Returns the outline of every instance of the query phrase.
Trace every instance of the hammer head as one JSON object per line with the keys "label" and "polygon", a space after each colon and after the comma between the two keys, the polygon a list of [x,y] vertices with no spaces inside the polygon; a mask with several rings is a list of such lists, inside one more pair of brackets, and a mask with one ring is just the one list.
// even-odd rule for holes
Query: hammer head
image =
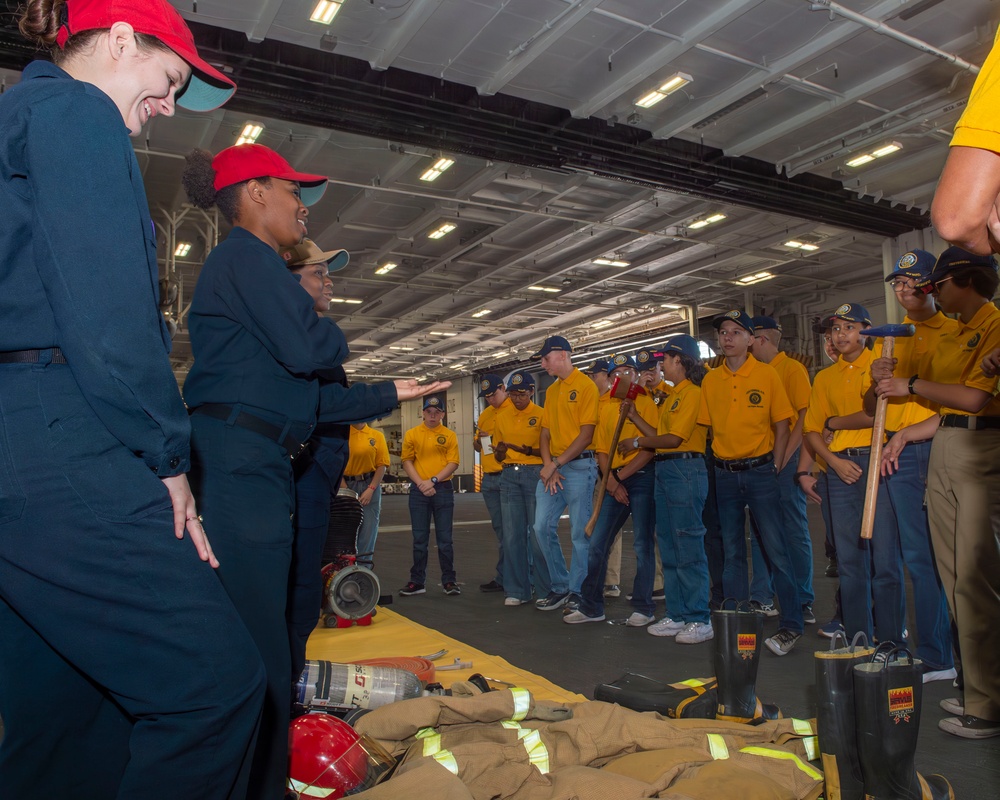
{"label": "hammer head", "polygon": [[622,400],[633,400],[638,396],[647,394],[646,390],[639,384],[621,376],[615,376],[612,383],[610,392],[612,397]]}
{"label": "hammer head", "polygon": [[864,336],[881,338],[886,337],[911,337],[915,335],[915,326],[911,324],[887,324],[885,325],[868,328],[860,331],[860,335]]}

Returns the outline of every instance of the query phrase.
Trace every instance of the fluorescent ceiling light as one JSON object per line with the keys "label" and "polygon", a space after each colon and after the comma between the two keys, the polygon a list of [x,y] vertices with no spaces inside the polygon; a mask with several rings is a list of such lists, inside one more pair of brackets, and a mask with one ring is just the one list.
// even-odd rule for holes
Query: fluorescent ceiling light
{"label": "fluorescent ceiling light", "polygon": [[357,359],[361,362],[377,363],[381,360],[379,359],[363,357]]}
{"label": "fluorescent ceiling light", "polygon": [[492,309],[484,308],[470,315],[474,318],[481,318],[486,316],[492,312]]}
{"label": "fluorescent ceiling light", "polygon": [[820,246],[813,244],[800,242],[796,240],[785,241],[784,246],[794,249],[799,249],[808,252],[813,252],[818,250]]}
{"label": "fluorescent ceiling light", "polygon": [[314,9],[310,17],[310,21],[322,24],[329,25],[339,11],[344,0],[319,0]]}
{"label": "fluorescent ceiling light", "polygon": [[688,224],[688,229],[699,229],[711,224],[718,222],[727,218],[726,214],[717,213]]}
{"label": "fluorescent ceiling light", "polygon": [[594,329],[603,328],[614,324],[615,321],[610,319],[605,319],[592,323],[590,327]]}
{"label": "fluorescent ceiling light", "polygon": [[851,167],[858,167],[871,162],[877,159],[894,153],[902,149],[902,145],[898,142],[893,141],[880,146],[872,150],[861,153],[846,162],[846,166]]}
{"label": "fluorescent ceiling light", "polygon": [[671,304],[661,304],[661,308],[677,310],[683,307],[677,304]]}
{"label": "fluorescent ceiling light", "polygon": [[344,371],[348,374],[352,374],[357,372],[357,370],[353,368],[345,368]]}
{"label": "fluorescent ceiling light", "polygon": [[423,172],[420,177],[421,181],[431,182],[435,180],[455,163],[454,160],[446,158],[439,158],[431,167]]}
{"label": "fluorescent ceiling light", "polygon": [[536,291],[548,292],[553,293],[557,293],[561,291],[560,289],[553,287],[549,287],[538,285],[534,285],[527,287],[529,290]]}
{"label": "fluorescent ceiling light", "polygon": [[765,281],[777,277],[773,274],[766,271],[761,272],[744,276],[738,279],[738,282],[743,285],[750,285]]}
{"label": "fluorescent ceiling light", "polygon": [[416,348],[407,346],[389,346],[389,350],[408,351],[412,351]]}
{"label": "fluorescent ceiling light", "polygon": [[635,101],[635,105],[642,108],[649,108],[663,100],[670,94],[678,90],[693,81],[691,76],[685,73],[678,72],[669,78],[656,89],[648,93]]}
{"label": "fluorescent ceiling light", "polygon": [[428,238],[439,239],[456,229],[456,225],[451,223],[444,223],[428,234]]}
{"label": "fluorescent ceiling light", "polygon": [[597,258],[592,260],[594,264],[618,267],[629,267],[631,262],[619,259]]}
{"label": "fluorescent ceiling light", "polygon": [[189,243],[182,242],[177,244],[174,254],[175,257],[186,257],[192,249],[192,245]]}
{"label": "fluorescent ceiling light", "polygon": [[236,142],[237,145],[248,143],[255,143],[265,127],[260,124],[252,122],[247,122]]}
{"label": "fluorescent ceiling light", "polygon": [[509,351],[499,351],[497,352],[492,354],[491,358],[496,358],[503,357],[509,355]]}
{"label": "fluorescent ceiling light", "polygon": [[394,262],[386,262],[374,271],[376,275],[386,275],[398,266],[398,264]]}
{"label": "fluorescent ceiling light", "polygon": [[453,332],[435,331],[430,331],[430,335],[435,335],[448,337],[452,337],[457,336],[457,333]]}
{"label": "fluorescent ceiling light", "polygon": [[461,369],[465,367],[467,365],[463,364],[457,364],[449,366],[452,369]]}

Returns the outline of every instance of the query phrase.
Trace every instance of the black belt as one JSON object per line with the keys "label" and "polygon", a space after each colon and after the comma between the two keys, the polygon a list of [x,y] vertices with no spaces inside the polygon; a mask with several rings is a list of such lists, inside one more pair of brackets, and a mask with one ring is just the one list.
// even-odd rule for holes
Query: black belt
{"label": "black belt", "polygon": [[59,348],[50,348],[46,349],[34,349],[14,351],[0,352],[0,363],[15,363],[32,364],[39,363],[42,359],[43,354],[50,354],[50,363],[63,364],[68,364],[67,360]]}
{"label": "black belt", "polygon": [[947,414],[942,416],[940,427],[960,428],[970,430],[1000,429],[1000,417],[979,416],[955,414]]}
{"label": "black belt", "polygon": [[279,425],[268,421],[242,410],[233,418],[234,406],[230,404],[208,403],[199,406],[191,411],[191,415],[200,414],[214,418],[261,435],[275,442],[284,449],[289,457],[294,460],[302,454],[306,447],[314,425],[305,423],[295,422]]}
{"label": "black belt", "polygon": [[[579,455],[569,461],[574,461],[584,459],[592,459],[596,457],[593,451],[585,450],[579,454]],[[559,456],[555,456],[554,459],[559,459]]]}
{"label": "black belt", "polygon": [[683,459],[704,458],[704,454],[695,452],[679,452],[677,453],[658,453],[654,455],[653,460],[654,462],[658,462],[679,459]]}
{"label": "black belt", "polygon": [[870,446],[868,447],[848,447],[836,452],[835,455],[845,455],[853,457],[865,456],[870,455]]}
{"label": "black belt", "polygon": [[345,479],[351,481],[365,481],[369,480],[374,477],[376,471],[372,471],[361,475],[353,476],[345,476]]}
{"label": "black belt", "polygon": [[520,468],[535,467],[541,467],[541,464],[528,464],[513,463],[509,464],[503,464],[502,467],[503,470],[508,469],[513,469],[517,472]]}
{"label": "black belt", "polygon": [[716,457],[715,464],[718,468],[731,472],[746,471],[773,462],[774,458],[772,453],[767,453],[759,456],[741,459],[727,460]]}
{"label": "black belt", "polygon": [[[910,441],[905,444],[912,445],[916,445],[931,442],[933,438],[927,438],[919,440]],[[887,438],[891,438],[893,436],[898,432],[886,430],[885,434]]]}
{"label": "black belt", "polygon": [[484,476],[500,475],[501,471],[502,470],[496,470],[498,471],[488,472],[483,472]]}

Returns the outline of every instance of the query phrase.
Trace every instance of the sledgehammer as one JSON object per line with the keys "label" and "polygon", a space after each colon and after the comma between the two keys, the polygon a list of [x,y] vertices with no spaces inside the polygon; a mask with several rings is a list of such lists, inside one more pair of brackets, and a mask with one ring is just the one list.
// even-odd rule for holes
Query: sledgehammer
{"label": "sledgehammer", "polygon": [[640,385],[616,375],[612,383],[610,391],[612,397],[623,401],[620,406],[618,419],[609,448],[608,463],[601,480],[591,517],[585,527],[585,535],[589,538],[593,532],[602,506],[613,461],[623,426],[627,415],[628,407],[625,401],[632,401],[638,396],[647,394],[646,390]]}
{"label": "sledgehammer", "polygon": [[[873,531],[885,427],[888,397],[878,397],[872,432],[872,438],[861,532],[861,539],[871,539]],[[915,335],[915,327],[911,324],[888,324],[866,329],[860,332],[861,336],[884,338],[882,357],[893,359],[895,337],[910,337]]]}

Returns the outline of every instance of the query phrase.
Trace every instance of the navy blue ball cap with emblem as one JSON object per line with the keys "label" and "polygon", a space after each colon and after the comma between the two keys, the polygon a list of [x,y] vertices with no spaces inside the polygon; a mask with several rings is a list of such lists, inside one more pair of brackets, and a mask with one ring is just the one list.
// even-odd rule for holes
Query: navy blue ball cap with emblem
{"label": "navy blue ball cap with emblem", "polygon": [[681,334],[670,338],[663,347],[664,354],[678,354],[686,356],[697,364],[701,359],[700,349],[697,340],[686,334]]}
{"label": "navy blue ball cap with emblem", "polygon": [[745,311],[741,309],[734,309],[713,319],[713,325],[717,330],[721,329],[722,324],[727,321],[731,321],[737,324],[752,335],[754,334],[753,318]]}
{"label": "navy blue ball cap with emblem", "polygon": [[588,374],[603,373],[607,373],[609,368],[608,365],[609,364],[608,360],[602,359],[596,359],[588,368],[583,371]]}
{"label": "navy blue ball cap with emblem", "polygon": [[634,357],[638,366],[639,371],[651,370],[655,368],[656,364],[663,361],[663,352],[649,348],[645,348],[637,351]]}
{"label": "navy blue ball cap with emblem", "polygon": [[932,272],[937,259],[933,254],[925,250],[915,249],[903,254],[897,261],[892,272],[885,278],[885,282],[889,282],[899,277],[906,277],[914,279],[917,286],[926,285]]}
{"label": "navy blue ball cap with emblem", "polygon": [[870,314],[863,306],[857,303],[843,303],[834,310],[828,317],[832,325],[834,320],[838,319],[863,324],[869,327],[872,325]]}
{"label": "navy blue ball cap with emblem", "polygon": [[982,267],[997,272],[998,268],[997,263],[993,255],[981,255],[975,254],[956,246],[952,246],[946,249],[938,258],[927,283],[933,286],[938,282],[942,281],[945,276],[953,272],[972,267]]}
{"label": "navy blue ball cap with emblem", "polygon": [[479,384],[480,390],[477,397],[483,398],[492,394],[497,390],[503,387],[503,380],[501,376],[494,374],[486,374],[481,377]]}
{"label": "navy blue ball cap with emblem", "polygon": [[631,356],[626,354],[616,354],[611,359],[608,368],[608,373],[612,374],[615,369],[622,367],[630,368],[638,372],[638,366],[635,359]]}
{"label": "navy blue ball cap with emblem", "polygon": [[552,352],[557,351],[572,352],[572,348],[568,340],[560,336],[551,336],[546,339],[538,352],[532,355],[533,359],[541,358]]}
{"label": "navy blue ball cap with emblem", "polygon": [[782,331],[781,325],[773,318],[769,316],[756,316],[752,318],[752,323],[755,331],[764,330],[776,330],[780,332]]}
{"label": "navy blue ball cap with emblem", "polygon": [[424,399],[423,408],[425,410],[432,408],[444,412],[444,404],[440,398],[432,395]]}
{"label": "navy blue ball cap with emblem", "polygon": [[817,322],[813,323],[812,328],[813,333],[819,335],[824,335],[830,332],[832,325],[832,316],[826,316],[819,319]]}
{"label": "navy blue ball cap with emblem", "polygon": [[529,389],[535,387],[535,382],[533,377],[528,371],[517,371],[510,375],[507,382],[507,392],[516,390]]}

